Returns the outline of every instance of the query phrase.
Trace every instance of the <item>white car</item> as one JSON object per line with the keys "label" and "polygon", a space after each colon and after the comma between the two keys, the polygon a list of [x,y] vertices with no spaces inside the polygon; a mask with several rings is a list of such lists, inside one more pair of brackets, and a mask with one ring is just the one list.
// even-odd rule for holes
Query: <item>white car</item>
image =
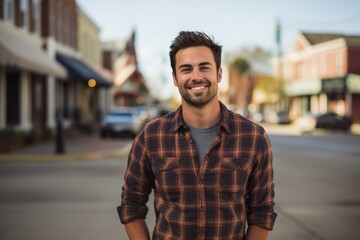
{"label": "white car", "polygon": [[144,120],[136,109],[129,107],[123,107],[114,109],[107,114],[104,118],[101,124],[101,128],[100,133],[101,137],[104,138],[109,135],[113,136],[116,134],[130,134],[134,136],[138,134],[144,125]]}
{"label": "white car", "polygon": [[311,114],[312,113],[308,113],[296,119],[295,124],[298,129],[299,129],[300,133],[309,133],[313,132],[316,128],[316,119],[315,115]]}

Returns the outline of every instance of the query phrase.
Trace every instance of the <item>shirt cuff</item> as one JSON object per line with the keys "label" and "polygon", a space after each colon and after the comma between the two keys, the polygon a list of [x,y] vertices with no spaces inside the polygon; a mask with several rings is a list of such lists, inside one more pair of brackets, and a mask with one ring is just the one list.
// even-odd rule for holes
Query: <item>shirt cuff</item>
{"label": "shirt cuff", "polygon": [[117,211],[121,222],[122,224],[126,224],[134,220],[139,219],[145,219],[148,211],[148,207],[144,206],[136,206],[122,205],[117,207]]}
{"label": "shirt cuff", "polygon": [[249,226],[250,225],[256,225],[260,227],[264,228],[268,230],[272,230],[277,216],[277,213],[274,212],[273,207],[274,206],[268,206],[264,207],[259,207],[254,210],[256,211],[248,212],[247,221]]}

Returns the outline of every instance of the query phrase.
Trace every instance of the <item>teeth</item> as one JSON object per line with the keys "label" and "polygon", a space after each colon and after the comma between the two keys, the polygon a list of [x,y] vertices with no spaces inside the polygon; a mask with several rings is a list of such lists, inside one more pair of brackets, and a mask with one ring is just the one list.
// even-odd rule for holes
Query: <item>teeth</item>
{"label": "teeth", "polygon": [[205,88],[205,86],[195,86],[197,87],[194,87],[191,89],[198,90]]}

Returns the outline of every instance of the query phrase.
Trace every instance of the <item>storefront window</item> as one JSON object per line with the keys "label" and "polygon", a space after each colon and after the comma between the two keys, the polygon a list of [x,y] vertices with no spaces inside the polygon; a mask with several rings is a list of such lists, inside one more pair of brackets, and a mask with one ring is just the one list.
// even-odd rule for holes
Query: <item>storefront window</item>
{"label": "storefront window", "polygon": [[20,27],[21,27],[25,29],[27,28],[28,24],[28,5],[27,0],[21,0],[20,3]]}
{"label": "storefront window", "polygon": [[12,22],[13,20],[13,0],[4,0],[3,4],[4,4],[3,8],[4,10],[3,14],[4,16],[4,20],[8,22]]}
{"label": "storefront window", "polygon": [[34,32],[38,35],[40,35],[41,31],[41,12],[41,7],[40,0],[33,0],[32,3],[32,12],[33,10],[32,17],[32,24]]}

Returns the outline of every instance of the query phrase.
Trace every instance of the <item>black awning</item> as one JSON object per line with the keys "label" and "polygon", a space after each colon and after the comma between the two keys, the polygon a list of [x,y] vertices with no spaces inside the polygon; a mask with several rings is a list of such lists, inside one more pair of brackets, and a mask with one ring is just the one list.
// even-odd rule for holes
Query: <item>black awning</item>
{"label": "black awning", "polygon": [[74,80],[83,81],[87,83],[89,79],[94,79],[99,86],[108,87],[112,86],[113,84],[110,80],[105,78],[98,73],[90,67],[84,63],[82,61],[70,56],[62,55],[64,54],[57,53],[56,56],[57,61],[61,63],[66,69],[68,73],[68,79],[70,80]]}

